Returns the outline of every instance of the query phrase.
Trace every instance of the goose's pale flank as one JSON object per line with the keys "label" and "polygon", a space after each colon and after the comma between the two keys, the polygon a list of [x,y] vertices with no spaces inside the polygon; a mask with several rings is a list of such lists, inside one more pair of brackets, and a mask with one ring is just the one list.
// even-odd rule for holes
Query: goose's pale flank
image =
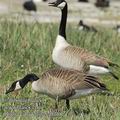
{"label": "goose's pale flank", "polygon": [[[79,55],[81,51],[80,52],[79,47],[77,51],[77,48],[75,48],[67,43],[62,36],[58,36],[57,39],[55,47],[52,54],[53,61],[57,64],[62,67],[67,68],[73,69],[74,68],[76,70],[82,71],[87,73],[89,70],[89,66],[86,64],[85,63],[81,58]],[[60,39],[62,40],[59,40]]]}
{"label": "goose's pale flank", "polygon": [[68,43],[67,44],[66,37],[66,24],[67,20],[68,6],[66,1],[64,0],[58,0],[56,1],[48,4],[51,6],[57,7],[61,9],[62,14],[59,29],[59,33],[56,39],[56,43],[54,49],[53,48],[52,58],[55,63],[60,66],[66,68],[73,69],[81,71],[86,71],[86,73],[93,74],[97,74],[97,75],[101,74],[105,74],[108,73],[116,79],[118,79],[118,77],[111,71],[109,67],[119,66],[115,63],[113,63],[109,60],[105,58],[99,56],[82,48],[77,47],[73,46]]}
{"label": "goose's pale flank", "polygon": [[41,75],[40,79],[37,79],[40,77],[36,77],[31,79],[29,77],[25,78],[25,77],[22,79],[18,81],[13,83],[10,88],[10,89],[5,92],[7,93],[17,90],[15,89],[16,87],[18,82],[20,83],[21,89],[24,88],[21,83],[21,80],[25,87],[25,85],[29,82],[27,81],[32,81],[32,89],[37,92],[43,94],[47,95],[52,98],[56,100],[56,108],[57,106],[58,101],[63,99],[66,100],[66,104],[68,109],[70,108],[69,101],[69,100],[78,98],[82,96],[87,95],[94,93],[103,92],[107,90],[106,86],[102,83],[100,83],[97,77],[85,74],[81,72],[75,70],[59,69],[55,68],[57,69],[52,69],[47,71]]}

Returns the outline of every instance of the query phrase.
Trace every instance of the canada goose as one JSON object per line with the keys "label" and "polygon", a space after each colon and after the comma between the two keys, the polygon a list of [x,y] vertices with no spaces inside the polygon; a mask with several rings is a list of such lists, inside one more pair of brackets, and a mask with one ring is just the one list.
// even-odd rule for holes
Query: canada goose
{"label": "canada goose", "polygon": [[[52,58],[55,63],[64,68],[73,69],[81,71],[83,70],[84,72],[84,66],[86,71],[87,70],[89,74],[103,74],[108,73],[114,77],[116,79],[118,79],[118,77],[112,73],[112,72],[109,68],[109,66],[117,66],[118,68],[118,65],[102,57],[98,56],[97,55],[86,50],[82,48],[76,47],[69,44],[66,40],[66,24],[67,20],[68,6],[66,1],[64,0],[58,0],[55,2],[49,3],[49,6],[57,7],[60,8],[62,13],[61,20],[59,28],[59,33],[56,39],[55,47],[54,47],[52,55]],[[87,66],[88,64],[89,66],[89,67]]]}
{"label": "canada goose", "polygon": [[32,11],[36,12],[37,11],[36,2],[39,2],[41,0],[27,0],[29,1],[25,1],[23,4],[23,8],[28,11]]}
{"label": "canada goose", "polygon": [[74,99],[76,99],[82,96],[88,95],[94,93],[105,93],[105,91],[107,92],[108,90],[104,84],[99,82],[98,78],[96,77],[85,74],[84,73],[73,70],[63,69],[59,68],[61,69],[55,68],[57,69],[52,69],[47,71],[41,75],[40,79],[38,79],[39,77],[38,78],[35,74],[31,74],[27,75],[22,79],[16,81],[11,85],[10,90],[9,88],[6,92],[7,95],[10,92],[14,91],[19,90],[25,87],[30,80],[32,83],[32,89],[37,92],[43,94],[47,95],[52,98],[56,100],[55,108],[57,109],[58,107],[58,102],[63,99],[64,100],[66,100],[66,105],[68,109],[70,108],[69,101],[69,100]]}
{"label": "canada goose", "polygon": [[108,0],[97,0],[95,4],[96,7],[109,7],[110,1]]}
{"label": "canada goose", "polygon": [[91,31],[96,32],[98,31],[92,26],[85,25],[81,19],[79,22],[79,30]]}
{"label": "canada goose", "polygon": [[32,11],[36,12],[37,11],[37,7],[36,4],[42,1],[45,2],[49,0],[27,0],[29,1],[25,1],[23,4],[23,8],[28,11]]}

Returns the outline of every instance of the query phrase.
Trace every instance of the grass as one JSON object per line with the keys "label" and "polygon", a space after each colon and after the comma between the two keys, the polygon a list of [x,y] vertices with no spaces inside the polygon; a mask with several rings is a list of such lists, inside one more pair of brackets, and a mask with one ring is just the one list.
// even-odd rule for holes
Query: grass
{"label": "grass", "polygon": [[[54,100],[52,100],[46,96],[37,94],[31,91],[31,85],[29,85],[16,96],[13,94],[5,95],[4,92],[13,81],[18,79],[24,76],[25,74],[33,72],[39,75],[47,69],[52,68],[57,65],[52,62],[51,53],[55,43],[55,39],[58,32],[58,24],[45,24],[35,23],[31,24],[24,22],[20,23],[16,23],[10,22],[6,20],[6,21],[0,23],[0,119],[3,120],[3,119],[7,120],[11,119],[16,120],[26,120],[49,119],[62,120],[60,119],[69,120],[120,120],[120,99],[119,95],[120,91],[120,81],[111,80],[113,79],[108,76],[103,76],[102,78],[105,83],[111,91],[115,93],[115,96],[99,95],[93,95],[85,97],[75,100],[71,101],[71,107],[77,111],[77,116],[72,111],[68,112],[65,111],[65,105],[63,100],[59,106],[60,112],[56,113],[50,111],[54,104]],[[108,58],[120,65],[120,37],[115,31],[103,28],[98,28],[99,32],[95,34],[91,32],[87,33],[88,32],[81,32],[76,29],[72,24],[68,24],[67,29],[67,41],[73,45],[79,46],[92,51],[98,54]],[[120,75],[119,70],[113,69],[119,77]],[[50,116],[51,113],[54,116]]]}

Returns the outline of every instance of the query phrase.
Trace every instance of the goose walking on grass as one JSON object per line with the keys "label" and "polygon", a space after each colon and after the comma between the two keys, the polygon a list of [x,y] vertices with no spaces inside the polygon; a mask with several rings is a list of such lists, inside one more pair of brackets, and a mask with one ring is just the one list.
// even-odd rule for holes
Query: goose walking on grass
{"label": "goose walking on grass", "polygon": [[79,29],[79,30],[83,30],[88,31],[97,32],[97,31],[93,26],[89,26],[85,24],[84,24],[82,20],[80,20],[78,25]]}
{"label": "goose walking on grass", "polygon": [[73,70],[61,69],[56,69],[58,68],[49,70],[42,74],[40,78],[36,75],[34,74],[30,74],[26,75],[23,79],[18,80],[12,83],[11,87],[6,91],[6,94],[10,93],[10,92],[22,89],[26,86],[28,82],[32,82],[32,89],[37,92],[43,94],[47,95],[52,98],[56,100],[55,108],[58,109],[58,102],[61,100],[65,100],[66,102],[66,106],[69,110],[70,107],[69,100],[74,99],[76,99],[82,96],[88,95],[94,93],[104,93],[108,91],[108,90],[104,84],[100,82],[99,81],[97,77],[92,76],[85,74],[84,73]]}
{"label": "goose walking on grass", "polygon": [[62,14],[59,29],[59,33],[56,39],[56,41],[55,46],[53,50],[52,57],[53,61],[58,65],[64,68],[73,69],[80,71],[86,71],[86,69],[89,74],[104,74],[108,73],[116,79],[118,79],[118,77],[108,68],[110,67],[119,66],[115,63],[111,62],[111,61],[97,55],[82,48],[76,47],[69,44],[66,40],[66,24],[67,20],[68,6],[66,1],[64,0],[57,0],[57,1],[50,3],[49,2],[49,6],[57,7],[61,9]]}

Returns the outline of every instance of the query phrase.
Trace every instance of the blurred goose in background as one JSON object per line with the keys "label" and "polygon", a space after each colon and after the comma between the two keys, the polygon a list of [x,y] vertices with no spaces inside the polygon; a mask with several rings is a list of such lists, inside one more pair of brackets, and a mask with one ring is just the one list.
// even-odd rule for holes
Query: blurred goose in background
{"label": "blurred goose in background", "polygon": [[98,31],[92,26],[85,25],[82,20],[80,20],[78,26],[79,26],[79,30],[91,31],[96,32]]}
{"label": "blurred goose in background", "polygon": [[104,74],[108,73],[116,79],[118,79],[118,77],[113,73],[109,67],[118,67],[118,65],[105,58],[99,56],[82,48],[76,47],[69,44],[66,40],[66,24],[67,20],[68,6],[66,1],[64,0],[57,0],[57,1],[49,3],[49,6],[57,7],[61,9],[61,14],[62,12],[61,19],[59,29],[59,34],[57,36],[55,46],[53,50],[52,57],[53,61],[58,65],[64,68],[73,69],[80,71],[87,72],[85,73],[91,74],[95,74],[99,75],[100,74]]}
{"label": "blurred goose in background", "polygon": [[81,72],[75,71],[76,70],[58,69],[51,69],[42,74],[40,78],[34,74],[30,74],[26,75],[23,79],[18,80],[14,82],[13,83],[10,88],[6,91],[6,95],[7,94],[13,91],[19,90],[23,88],[27,85],[28,82],[32,82],[32,89],[38,93],[44,94],[47,95],[52,98],[56,100],[55,107],[57,110],[58,108],[58,102],[63,99],[64,100],[66,100],[66,106],[69,110],[70,107],[69,100],[74,99],[76,99],[82,96],[88,95],[94,93],[104,93],[108,91],[108,90],[104,84],[99,82],[98,78],[97,77],[88,75]]}
{"label": "blurred goose in background", "polygon": [[116,28],[117,32],[120,33],[120,25],[117,25]]}
{"label": "blurred goose in background", "polygon": [[119,24],[115,26],[112,28],[112,29],[118,33],[120,33],[120,25]]}
{"label": "blurred goose in background", "polygon": [[110,5],[110,1],[108,0],[96,0],[95,6],[98,7],[109,7]]}
{"label": "blurred goose in background", "polygon": [[88,0],[78,0],[78,2],[88,2]]}
{"label": "blurred goose in background", "polygon": [[36,4],[35,4],[33,0],[28,0],[30,1],[25,1],[23,4],[23,8],[28,11],[32,11],[36,12],[37,10]]}
{"label": "blurred goose in background", "polygon": [[[27,0],[29,1],[25,1],[23,4],[23,8],[28,11],[30,11],[28,12],[32,11],[36,12],[37,10],[37,6],[35,5],[43,0]],[[44,0],[42,1],[46,1],[48,0]]]}

